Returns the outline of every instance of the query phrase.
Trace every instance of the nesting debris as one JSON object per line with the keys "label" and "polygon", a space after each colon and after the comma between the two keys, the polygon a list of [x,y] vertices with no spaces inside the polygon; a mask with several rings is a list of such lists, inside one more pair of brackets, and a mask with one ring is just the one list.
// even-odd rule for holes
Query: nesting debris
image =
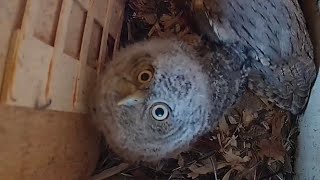
{"label": "nesting debris", "polygon": [[[177,158],[159,162],[156,166],[143,163],[132,165],[124,170],[128,165],[124,164],[121,160],[108,149],[104,149],[104,154],[102,154],[96,173],[104,172],[105,178],[115,174],[118,174],[113,177],[124,177],[127,179],[220,179],[224,180],[235,179],[292,179],[293,172],[292,168],[296,137],[298,133],[294,117],[269,103],[265,100],[257,97],[249,91],[236,106],[220,120],[218,126],[209,133],[200,138],[190,151],[181,153]],[[177,8],[172,0],[130,0],[127,5],[121,44],[124,46],[137,41],[154,37],[166,38],[175,36],[194,46],[200,44],[201,38],[196,34],[192,32],[185,17],[184,10]],[[202,8],[202,0],[193,0],[194,8]]]}

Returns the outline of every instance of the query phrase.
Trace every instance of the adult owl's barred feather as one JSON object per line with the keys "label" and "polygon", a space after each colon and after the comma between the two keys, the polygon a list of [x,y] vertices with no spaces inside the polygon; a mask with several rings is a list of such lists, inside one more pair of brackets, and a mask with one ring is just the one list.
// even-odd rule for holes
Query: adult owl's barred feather
{"label": "adult owl's barred feather", "polygon": [[223,1],[213,0],[204,0],[206,10],[195,12],[195,21],[198,25],[200,32],[207,35],[211,41],[224,44],[226,45],[236,43],[242,44],[245,49],[252,68],[249,78],[249,87],[260,96],[265,97],[274,102],[280,107],[288,110],[295,114],[301,113],[307,102],[311,87],[316,77],[316,72],[313,60],[313,48],[306,28],[305,21],[297,0],[227,0]]}

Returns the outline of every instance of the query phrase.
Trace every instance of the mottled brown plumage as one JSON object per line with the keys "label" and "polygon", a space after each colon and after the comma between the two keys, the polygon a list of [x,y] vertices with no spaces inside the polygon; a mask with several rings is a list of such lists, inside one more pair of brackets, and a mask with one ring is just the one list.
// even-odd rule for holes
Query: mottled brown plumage
{"label": "mottled brown plumage", "polygon": [[313,48],[306,27],[304,17],[297,0],[226,0],[222,1],[218,0],[204,0],[205,9],[199,11],[195,11],[195,21],[201,33],[205,34],[212,41],[224,44],[228,44],[239,43],[239,49],[246,53],[251,64],[252,70],[249,77],[249,87],[259,96],[265,97],[274,102],[280,107],[288,110],[295,114],[301,113],[307,102],[310,90],[316,75],[316,71],[313,56]]}

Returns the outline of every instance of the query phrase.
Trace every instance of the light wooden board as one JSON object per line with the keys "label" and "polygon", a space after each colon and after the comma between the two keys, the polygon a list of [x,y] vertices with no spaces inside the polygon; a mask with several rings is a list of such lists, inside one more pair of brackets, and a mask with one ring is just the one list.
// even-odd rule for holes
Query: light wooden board
{"label": "light wooden board", "polygon": [[10,45],[10,42],[12,38],[14,31],[21,27],[22,20],[25,6],[26,4],[26,0],[1,0],[0,5],[0,92],[5,69],[5,65]]}
{"label": "light wooden board", "polygon": [[7,106],[0,105],[0,178],[2,180],[87,180],[94,170],[100,154],[100,137],[88,120],[87,116],[77,113],[72,113],[41,111],[37,111],[26,108]]}
{"label": "light wooden board", "polygon": [[[1,103],[10,105],[37,108],[52,103],[47,108],[51,110],[71,112],[76,112],[87,113],[87,99],[91,92],[88,86],[92,87],[107,60],[113,59],[107,55],[116,51],[118,47],[123,17],[124,4],[124,0],[30,0],[26,0],[23,10],[23,17],[16,33],[16,39],[11,38],[10,52],[6,54],[6,66],[4,76],[3,87],[1,91]],[[114,39],[114,44],[108,51],[108,39]],[[12,2],[6,1],[4,2],[9,4]]]}

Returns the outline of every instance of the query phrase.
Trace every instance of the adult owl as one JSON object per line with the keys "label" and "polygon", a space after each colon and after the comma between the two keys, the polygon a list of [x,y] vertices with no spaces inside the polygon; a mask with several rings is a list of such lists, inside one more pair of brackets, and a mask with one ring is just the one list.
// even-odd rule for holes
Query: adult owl
{"label": "adult owl", "polygon": [[241,44],[238,49],[246,53],[251,64],[252,69],[249,75],[249,88],[254,91],[257,95],[264,97],[273,102],[278,106],[289,111],[294,114],[298,114],[302,112],[307,102],[310,91],[316,76],[316,70],[314,62],[314,58],[313,49],[307,29],[302,11],[297,0],[226,0],[222,1],[218,0],[203,0],[204,8],[199,10],[190,11],[196,25],[194,26],[200,33],[205,35],[211,41],[223,44],[230,44],[237,43]]}
{"label": "adult owl", "polygon": [[155,161],[172,156],[186,149],[192,141],[214,127],[219,118],[240,98],[248,85],[257,95],[265,97],[295,114],[300,113],[306,104],[310,90],[316,74],[311,43],[306,28],[302,13],[296,0],[227,0],[223,1],[213,0],[204,0],[205,7],[202,11],[191,12],[201,33],[206,34],[209,40],[209,46],[203,46],[201,51],[178,40],[172,39],[163,40],[157,39],[136,43],[120,51],[108,65],[106,71],[102,74],[95,91],[90,108],[92,119],[103,133],[110,147],[119,155],[128,161]]}

